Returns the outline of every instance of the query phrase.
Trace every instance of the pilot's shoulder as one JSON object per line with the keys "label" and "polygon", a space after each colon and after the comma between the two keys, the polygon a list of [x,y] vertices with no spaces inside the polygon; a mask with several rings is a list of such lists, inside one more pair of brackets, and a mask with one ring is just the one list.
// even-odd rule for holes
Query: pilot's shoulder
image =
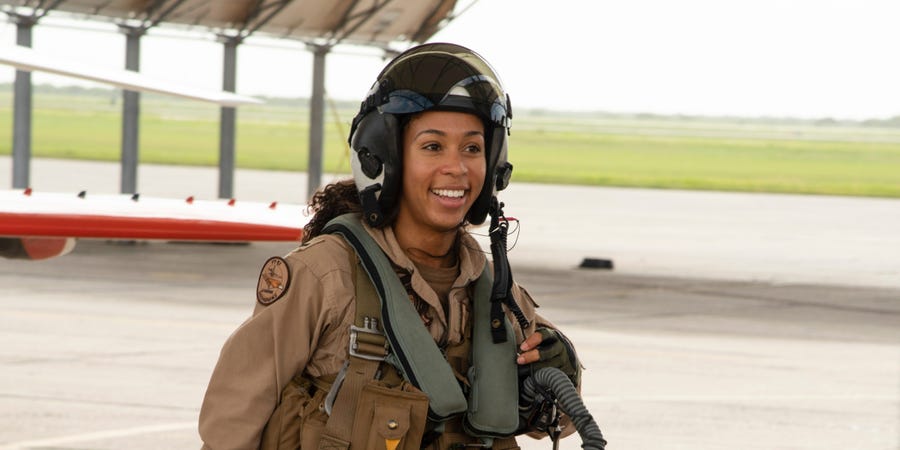
{"label": "pilot's shoulder", "polygon": [[[325,235],[317,237],[302,245],[284,257],[271,257],[264,264],[261,270],[257,287],[257,298],[259,305],[255,313],[284,297],[290,298],[299,296],[310,295],[315,292],[337,292],[343,286],[351,286],[352,265],[355,257],[351,254],[352,250],[339,236]],[[310,289],[311,285],[319,287]]]}
{"label": "pilot's shoulder", "polygon": [[339,236],[330,234],[324,234],[316,237],[305,243],[288,254],[285,259],[293,270],[311,270],[318,278],[330,272],[337,270],[350,271],[353,254],[353,250],[345,240]]}

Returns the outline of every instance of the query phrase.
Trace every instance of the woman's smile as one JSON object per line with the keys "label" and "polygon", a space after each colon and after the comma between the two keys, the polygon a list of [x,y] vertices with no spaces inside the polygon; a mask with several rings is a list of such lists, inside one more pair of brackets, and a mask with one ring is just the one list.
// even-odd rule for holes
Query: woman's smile
{"label": "woman's smile", "polygon": [[466,200],[467,189],[461,189],[446,188],[442,189],[432,189],[430,192],[436,196],[441,205],[447,208],[454,209],[458,209],[465,206]]}

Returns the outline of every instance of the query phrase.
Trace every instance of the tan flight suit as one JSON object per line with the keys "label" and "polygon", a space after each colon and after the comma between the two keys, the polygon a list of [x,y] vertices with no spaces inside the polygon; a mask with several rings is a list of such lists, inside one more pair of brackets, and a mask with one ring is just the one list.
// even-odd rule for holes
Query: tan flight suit
{"label": "tan flight suit", "polygon": [[[355,318],[353,271],[354,251],[340,236],[323,234],[285,256],[291,273],[289,284],[282,297],[267,306],[257,305],[253,313],[225,342],[208,387],[199,418],[199,432],[206,449],[254,449],[259,447],[262,432],[278,402],[280,394],[292,377],[305,371],[311,378],[337,374],[348,357],[349,328]],[[470,318],[471,305],[466,287],[481,274],[486,259],[477,242],[466,233],[460,237],[459,274],[450,291],[446,313],[433,289],[426,283],[399,245],[390,227],[378,230],[366,226],[367,230],[395,265],[411,274],[411,288],[430,306],[428,330],[440,346],[458,344],[463,335],[464,325]],[[553,326],[535,314],[536,305],[524,289],[514,285],[513,292],[519,306],[532,323],[525,334],[530,335],[537,326]],[[515,319],[510,315],[518,344],[525,339]]]}

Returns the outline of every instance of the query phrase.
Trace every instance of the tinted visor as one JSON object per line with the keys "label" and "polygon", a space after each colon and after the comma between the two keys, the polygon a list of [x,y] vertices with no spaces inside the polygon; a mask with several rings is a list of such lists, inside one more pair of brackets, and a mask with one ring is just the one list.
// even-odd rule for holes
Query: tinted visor
{"label": "tinted visor", "polygon": [[474,113],[501,126],[508,126],[509,113],[505,94],[495,73],[482,58],[470,50],[451,44],[426,44],[401,54],[386,67],[379,76],[380,81],[374,88],[387,91],[379,93],[387,101],[378,106],[381,113],[408,114],[433,109],[455,110]]}

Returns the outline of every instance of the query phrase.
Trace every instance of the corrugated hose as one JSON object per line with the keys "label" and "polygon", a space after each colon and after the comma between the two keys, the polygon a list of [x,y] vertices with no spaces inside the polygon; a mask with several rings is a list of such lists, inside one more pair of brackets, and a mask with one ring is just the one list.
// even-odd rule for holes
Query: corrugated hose
{"label": "corrugated hose", "polygon": [[569,377],[559,369],[552,367],[545,367],[538,370],[524,382],[521,395],[523,404],[533,405],[535,398],[539,396],[543,397],[548,392],[552,395],[559,407],[571,420],[582,440],[582,448],[586,450],[604,450],[607,443],[603,436],[599,427],[590,414]]}

